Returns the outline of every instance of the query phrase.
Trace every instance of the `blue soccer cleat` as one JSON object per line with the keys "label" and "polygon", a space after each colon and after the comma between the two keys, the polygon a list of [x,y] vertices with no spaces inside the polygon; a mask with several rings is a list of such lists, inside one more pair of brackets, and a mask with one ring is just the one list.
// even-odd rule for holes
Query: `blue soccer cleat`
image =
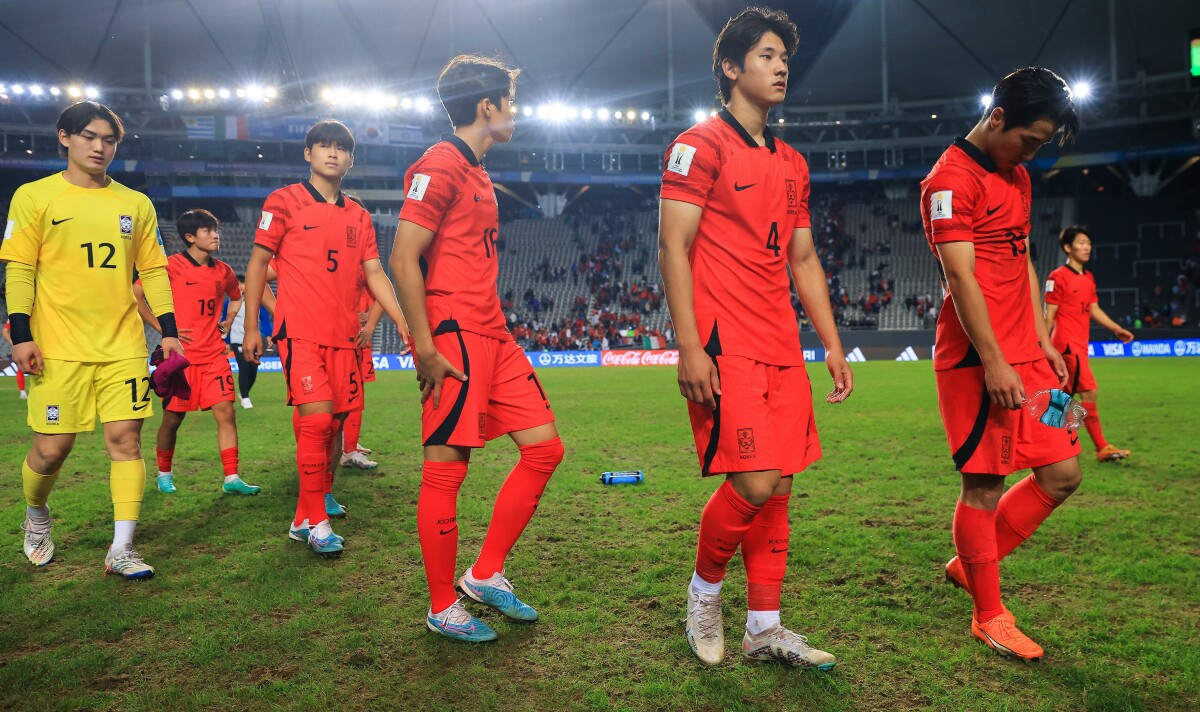
{"label": "blue soccer cleat", "polygon": [[222,491],[227,494],[256,495],[261,491],[261,487],[245,483],[240,477],[234,476],[233,480],[228,482],[224,482],[222,486]]}
{"label": "blue soccer cleat", "polygon": [[458,581],[459,588],[472,600],[494,608],[515,621],[530,622],[538,620],[537,611],[517,598],[513,592],[513,585],[499,572],[487,579],[480,580],[473,578],[469,570]]}
{"label": "blue soccer cleat", "polygon": [[314,529],[309,529],[308,542],[314,553],[324,557],[336,557],[341,555],[344,549],[344,539],[331,531],[328,537],[322,538],[317,538]]}
{"label": "blue soccer cleat", "polygon": [[336,501],[331,493],[326,493],[324,501],[327,516],[335,518],[344,518],[347,514],[347,508]]}
{"label": "blue soccer cleat", "polygon": [[[308,541],[310,528],[305,524],[299,526],[289,525],[288,535],[289,539],[296,542],[307,543]],[[344,538],[336,534],[332,535],[337,538],[340,542],[344,542]]]}
{"label": "blue soccer cleat", "polygon": [[436,616],[431,612],[427,615],[426,626],[432,631],[451,639],[463,642],[476,643],[492,641],[498,637],[495,631],[483,621],[476,618],[466,611],[459,600]]}
{"label": "blue soccer cleat", "polygon": [[160,492],[165,493],[172,493],[176,492],[176,488],[173,482],[173,473],[161,473],[156,476],[156,484]]}

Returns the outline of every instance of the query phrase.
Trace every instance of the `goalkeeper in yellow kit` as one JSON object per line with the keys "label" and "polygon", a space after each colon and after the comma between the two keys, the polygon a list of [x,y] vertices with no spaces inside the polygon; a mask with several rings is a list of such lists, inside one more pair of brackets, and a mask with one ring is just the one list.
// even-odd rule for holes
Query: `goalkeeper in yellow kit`
{"label": "goalkeeper in yellow kit", "polygon": [[69,164],[64,172],[19,187],[12,199],[0,253],[0,260],[7,262],[6,287],[12,330],[13,362],[31,378],[27,420],[34,433],[31,448],[21,468],[26,503],[24,553],[36,567],[49,563],[54,555],[48,497],[79,432],[93,431],[99,415],[111,464],[110,480],[115,522],[113,543],[105,559],[105,570],[131,580],[150,577],[154,572],[132,546],[145,483],[145,466],[140,447],[141,423],[152,414],[146,344],[132,289],[135,269],[139,273],[147,301],[162,325],[164,354],[183,351],[177,337],[165,256],[151,200],[111,179],[106,173],[124,133],[120,119],[105,105],[85,100],[64,110],[57,123],[58,138]]}

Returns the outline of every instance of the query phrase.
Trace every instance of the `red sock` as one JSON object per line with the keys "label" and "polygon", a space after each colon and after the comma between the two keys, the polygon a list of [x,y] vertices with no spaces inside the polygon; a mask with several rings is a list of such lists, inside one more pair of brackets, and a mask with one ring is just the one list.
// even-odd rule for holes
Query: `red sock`
{"label": "red sock", "polygon": [[953,523],[953,537],[958,556],[962,564],[974,602],[974,615],[976,620],[982,622],[990,620],[1003,612],[999,585],[1000,581],[996,545],[996,512],[973,508],[960,501],[956,507]]}
{"label": "red sock", "polygon": [[165,473],[172,472],[174,449],[166,450],[160,449],[156,449],[156,457],[159,472],[163,472]]}
{"label": "red sock", "polygon": [[[294,520],[294,524],[299,525],[307,518],[307,509],[302,495],[298,499],[296,512]],[[292,424],[295,439],[298,445],[300,438],[300,421],[299,408],[293,408]]]}
{"label": "red sock", "polygon": [[472,568],[471,575],[477,579],[485,579],[502,570],[505,559],[534,514],[542,494],[551,476],[563,457],[564,450],[560,437],[529,446],[520,446],[520,458],[506,479],[497,497],[489,527],[478,558]]}
{"label": "red sock", "polygon": [[742,541],[747,531],[761,508],[751,504],[738,495],[727,479],[713,494],[703,511],[701,519],[695,569],[702,579],[714,584],[723,580],[728,562]]}
{"label": "red sock", "polygon": [[456,601],[454,576],[457,556],[458,532],[456,513],[458,492],[467,474],[468,461],[438,462],[425,460],[422,469],[422,481],[417,502],[417,528],[431,602],[431,611],[436,613],[444,610]]}
{"label": "red sock", "polygon": [[1096,450],[1098,451],[1109,445],[1104,437],[1098,413],[1098,402],[1087,402],[1082,404],[1087,413],[1084,419],[1084,424],[1092,440]]}
{"label": "red sock", "polygon": [[996,530],[997,556],[1000,561],[1033,534],[1041,524],[1061,502],[1051,497],[1038,486],[1033,475],[1029,475],[1008,490],[1000,500],[996,513]]}
{"label": "red sock", "polygon": [[219,451],[224,476],[229,476],[238,474],[239,462],[239,454],[237,446]]}
{"label": "red sock", "polygon": [[363,411],[361,410],[348,412],[343,425],[342,448],[342,453],[350,453],[356,451],[358,444],[361,430]]}
{"label": "red sock", "polygon": [[328,443],[333,425],[333,416],[328,413],[314,413],[297,417],[298,435],[296,455],[300,484],[300,505],[297,511],[297,525],[304,518],[308,519],[312,527],[327,519],[324,503],[325,482],[329,461]]}
{"label": "red sock", "polygon": [[790,529],[788,517],[788,503],[790,494],[771,497],[755,517],[741,542],[743,561],[746,569],[748,592],[748,609],[755,611],[778,611],[780,607],[782,583],[786,569],[787,552]]}
{"label": "red sock", "polygon": [[25,374],[18,368],[15,374],[16,379],[16,383],[20,391],[24,391],[26,388]]}

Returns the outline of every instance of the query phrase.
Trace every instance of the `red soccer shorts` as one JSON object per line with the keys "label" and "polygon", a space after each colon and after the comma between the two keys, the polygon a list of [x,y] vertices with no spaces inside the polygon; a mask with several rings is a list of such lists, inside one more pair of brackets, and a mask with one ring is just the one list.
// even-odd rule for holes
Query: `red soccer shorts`
{"label": "red soccer shorts", "polygon": [[374,382],[376,378],[375,370],[373,362],[372,350],[369,348],[358,349],[358,357],[360,361],[360,369],[362,378],[362,382]]}
{"label": "red soccer shorts", "polygon": [[1090,366],[1089,358],[1085,346],[1082,351],[1076,352],[1068,347],[1062,355],[1068,371],[1068,384],[1065,390],[1073,395],[1080,393],[1097,389],[1097,384]]}
{"label": "red soccer shorts", "polygon": [[[1050,427],[1038,422],[1023,409],[1012,410],[991,404],[984,382],[984,370],[982,365],[936,372],[939,405],[955,467],[959,472],[1005,476],[1019,470],[1053,464],[1077,456],[1080,452],[1077,432]],[[1026,395],[1058,387],[1059,382],[1045,359],[1013,365],[1022,382]]]}
{"label": "red soccer shorts", "polygon": [[802,471],[822,455],[815,422],[811,385],[804,366],[773,366],[739,356],[716,356],[722,394],[715,410],[689,401],[688,406],[696,448],[704,476],[737,472],[781,470],[785,477]]}
{"label": "red soccer shorts", "polygon": [[432,396],[422,406],[422,437],[424,445],[449,445],[463,447],[482,447],[485,442],[500,436],[553,422],[555,418],[545,393],[521,347],[513,341],[504,341],[464,331],[454,331],[434,335],[434,346],[451,363],[469,376],[465,383],[449,376],[443,381],[439,408],[434,409]]}
{"label": "red soccer shorts", "polygon": [[234,383],[231,368],[227,360],[223,359],[211,363],[191,364],[185,369],[185,376],[191,389],[190,399],[171,398],[163,401],[164,410],[183,413],[209,409],[217,403],[224,401],[232,402],[234,398]]}
{"label": "red soccer shorts", "polygon": [[324,401],[332,401],[334,413],[343,413],[362,409],[362,378],[356,349],[324,346],[304,340],[287,338],[277,341],[287,388],[287,404],[291,406]]}

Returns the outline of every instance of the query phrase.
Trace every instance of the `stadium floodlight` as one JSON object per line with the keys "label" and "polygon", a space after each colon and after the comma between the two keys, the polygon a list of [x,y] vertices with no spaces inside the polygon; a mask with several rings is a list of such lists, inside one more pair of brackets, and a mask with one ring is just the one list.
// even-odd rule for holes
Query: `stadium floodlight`
{"label": "stadium floodlight", "polygon": [[698,109],[693,112],[693,120],[696,122],[700,122],[704,120],[707,115],[703,110]]}
{"label": "stadium floodlight", "polygon": [[239,98],[246,98],[246,92],[244,88],[239,88],[235,91],[235,95]]}
{"label": "stadium floodlight", "polygon": [[200,90],[193,88],[187,90],[187,96],[190,100],[197,101],[201,98]]}
{"label": "stadium floodlight", "polygon": [[573,121],[579,118],[580,113],[578,109],[573,107],[569,107],[571,108],[566,109],[566,118]]}
{"label": "stadium floodlight", "polygon": [[599,120],[605,120],[609,117],[610,113],[608,109],[604,108],[600,108],[595,111],[595,117]]}
{"label": "stadium floodlight", "polygon": [[1078,81],[1070,88],[1070,92],[1073,98],[1086,99],[1092,94],[1092,87],[1090,83],[1086,81]]}
{"label": "stadium floodlight", "polygon": [[[176,100],[182,100],[184,96],[183,91],[179,89],[173,89],[170,93],[171,97]],[[76,97],[80,95],[80,90],[76,87],[71,87],[68,92],[72,97]]]}
{"label": "stadium floodlight", "polygon": [[60,88],[56,86],[51,86],[50,91],[51,95],[55,96],[55,97],[59,96],[63,93]]}
{"label": "stadium floodlight", "polygon": [[246,87],[246,94],[247,98],[253,101],[260,101],[263,97],[263,92],[262,88],[256,85],[250,85]]}
{"label": "stadium floodlight", "polygon": [[203,91],[203,95],[205,99],[211,100],[215,98],[217,93],[212,88],[207,88]]}
{"label": "stadium floodlight", "polygon": [[990,94],[984,94],[980,96],[980,104],[982,108],[986,109],[991,107],[992,102],[992,98]]}
{"label": "stadium floodlight", "polygon": [[617,120],[619,120],[623,118],[624,114],[619,110],[615,110],[613,113],[613,118]]}
{"label": "stadium floodlight", "polygon": [[330,88],[327,87],[322,90],[320,95],[323,100],[329,102],[333,103],[335,96],[334,91]]}
{"label": "stadium floodlight", "polygon": [[632,121],[636,119],[637,115],[634,110],[628,110],[624,117],[628,120]]}
{"label": "stadium floodlight", "polygon": [[7,88],[4,84],[0,84],[0,94],[6,95],[8,90]]}
{"label": "stadium floodlight", "polygon": [[94,87],[88,87],[84,89],[85,96],[89,99],[94,99],[99,98],[100,94],[98,89]]}
{"label": "stadium floodlight", "polygon": [[420,97],[414,101],[415,108],[419,111],[423,113],[430,111],[432,107],[432,102],[428,98]]}
{"label": "stadium floodlight", "polygon": [[711,110],[709,114],[710,117],[714,117],[717,115],[717,111],[715,110]]}
{"label": "stadium floodlight", "polygon": [[264,94],[267,99],[274,99],[277,95],[277,89],[273,87],[268,87],[264,90]]}
{"label": "stadium floodlight", "polygon": [[534,112],[534,108],[529,105],[525,105],[522,110],[522,112],[525,117],[529,117],[533,116]]}
{"label": "stadium floodlight", "polygon": [[651,119],[651,114],[647,111],[642,111],[640,116],[643,121],[647,121]]}
{"label": "stadium floodlight", "polygon": [[43,94],[43,90],[42,86],[36,84],[30,86],[29,90],[32,96],[40,96]]}
{"label": "stadium floodlight", "polygon": [[936,119],[938,118],[938,114],[934,113],[936,114],[931,114],[931,119]]}
{"label": "stadium floodlight", "polygon": [[19,84],[15,84],[11,86],[13,95],[20,95],[24,94],[24,87]]}
{"label": "stadium floodlight", "polygon": [[778,119],[778,124],[782,124],[781,125],[785,123],[785,119],[782,117]]}
{"label": "stadium floodlight", "polygon": [[593,111],[589,108],[584,108],[581,112],[581,117],[585,120],[589,120],[593,118]]}
{"label": "stadium floodlight", "polygon": [[217,90],[217,95],[222,99],[228,99],[232,96],[229,90],[225,88],[221,88]]}
{"label": "stadium floodlight", "polygon": [[403,97],[400,102],[401,108],[407,110],[413,108],[414,104],[413,100],[409,97]]}
{"label": "stadium floodlight", "polygon": [[397,107],[399,102],[396,96],[388,96],[386,99],[386,103],[387,107],[393,109]]}

